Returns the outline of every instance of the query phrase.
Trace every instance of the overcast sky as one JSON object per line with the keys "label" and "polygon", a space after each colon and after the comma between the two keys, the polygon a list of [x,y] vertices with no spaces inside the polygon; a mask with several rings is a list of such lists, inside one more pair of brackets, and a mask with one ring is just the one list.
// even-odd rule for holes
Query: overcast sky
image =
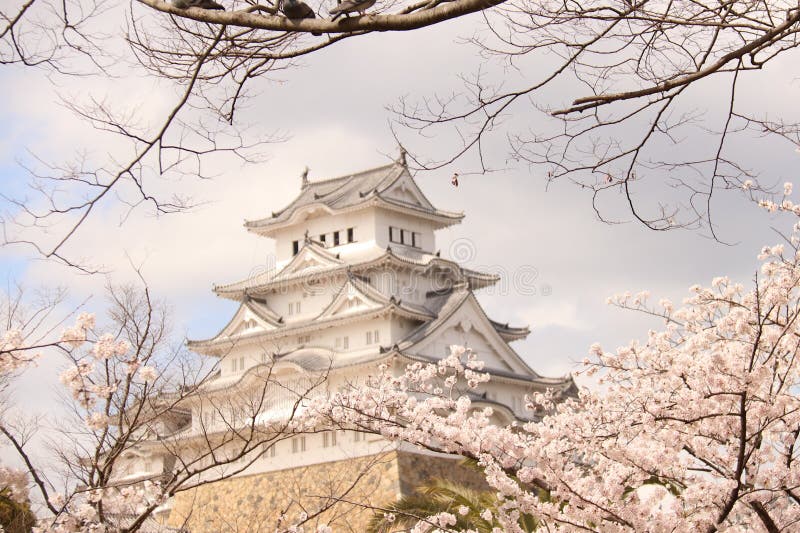
{"label": "overcast sky", "polygon": [[[75,302],[91,296],[87,309],[103,310],[103,284],[134,279],[130,263],[139,264],[153,291],[172,305],[177,334],[199,339],[213,335],[228,322],[236,304],[213,296],[211,284],[236,281],[269,262],[273,242],[245,232],[242,220],[264,217],[287,204],[299,192],[299,174],[308,164],[312,181],[385,164],[397,151],[390,129],[392,115],[386,108],[405,95],[427,95],[459,89],[458,74],[473,72],[479,65],[474,48],[456,42],[481,24],[479,15],[467,19],[410,33],[373,35],[348,41],[307,58],[304,67],[280,73],[280,80],[261,83],[246,116],[270,131],[288,132],[288,141],[267,147],[268,160],[257,166],[223,166],[216,180],[199,182],[191,180],[168,184],[206,203],[189,213],[159,217],[138,209],[120,225],[120,211],[113,205],[104,206],[73,243],[72,253],[109,267],[109,276],[85,276],[48,262],[36,261],[22,248],[0,250],[1,276],[32,286],[68,285]],[[605,305],[607,296],[621,291],[650,289],[656,302],[663,295],[680,301],[688,286],[725,274],[747,282],[757,267],[756,256],[760,246],[779,240],[771,227],[785,224],[733,195],[720,195],[715,202],[717,221],[723,237],[736,244],[724,246],[696,232],[655,233],[635,223],[609,226],[596,220],[589,195],[564,182],[546,189],[543,179],[520,166],[488,175],[463,176],[457,189],[449,184],[454,167],[416,175],[419,185],[437,207],[466,212],[465,222],[437,233],[438,247],[447,258],[457,249],[467,257],[466,266],[499,272],[512,281],[477,294],[492,318],[513,324],[531,324],[531,336],[513,345],[539,373],[552,376],[570,372],[595,340],[611,349],[645,333],[652,322]],[[0,82],[7,96],[0,101],[0,178],[4,192],[21,192],[28,177],[17,162],[30,159],[26,149],[57,159],[77,148],[76,141],[94,138],[56,103],[52,85],[38,71],[1,70]],[[53,398],[41,392],[58,386],[53,360],[44,360],[21,381],[16,393],[28,409],[47,409]],[[143,105],[145,117],[174,94],[147,81],[121,80],[109,82],[89,81],[95,92],[130,84],[123,106]],[[793,178],[800,156],[782,145],[773,150],[786,150],[770,169],[776,182]],[[769,104],[791,106],[794,89],[776,88]],[[494,141],[488,148],[495,161],[505,161],[505,145]],[[81,95],[88,83],[78,81],[59,90]],[[433,151],[440,141],[434,138],[415,145]],[[713,92],[696,94],[699,104],[715,99]],[[520,113],[515,120],[535,120]],[[762,158],[769,150],[752,154]]]}

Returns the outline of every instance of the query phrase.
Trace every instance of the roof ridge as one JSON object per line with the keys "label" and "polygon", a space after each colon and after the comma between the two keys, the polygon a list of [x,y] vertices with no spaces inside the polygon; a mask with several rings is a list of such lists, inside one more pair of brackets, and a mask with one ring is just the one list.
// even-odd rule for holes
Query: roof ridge
{"label": "roof ridge", "polygon": [[313,181],[309,180],[308,185],[310,187],[321,184],[328,184],[335,181],[347,179],[352,178],[378,170],[391,167],[399,164],[395,161],[392,163],[380,166],[375,167],[361,171],[353,173],[342,175],[336,177]]}

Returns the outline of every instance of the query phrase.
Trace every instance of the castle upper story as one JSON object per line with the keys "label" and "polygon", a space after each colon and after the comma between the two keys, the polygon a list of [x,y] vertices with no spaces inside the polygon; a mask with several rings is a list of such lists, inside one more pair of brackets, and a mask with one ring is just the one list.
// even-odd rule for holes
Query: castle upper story
{"label": "castle upper story", "polygon": [[304,177],[300,194],[288,206],[266,218],[246,222],[245,227],[256,234],[273,238],[276,242],[276,263],[278,268],[288,263],[308,241],[314,241],[347,261],[370,254],[371,250],[390,247],[406,253],[431,254],[436,252],[435,231],[461,222],[464,213],[441,210],[434,207],[414,181],[402,157],[392,164],[340,177],[318,181],[309,181]]}

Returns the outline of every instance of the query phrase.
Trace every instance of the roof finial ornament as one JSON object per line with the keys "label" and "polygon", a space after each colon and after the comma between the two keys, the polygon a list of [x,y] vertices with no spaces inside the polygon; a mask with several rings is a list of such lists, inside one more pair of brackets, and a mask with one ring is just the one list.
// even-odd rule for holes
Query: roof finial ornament
{"label": "roof finial ornament", "polygon": [[401,144],[399,147],[399,155],[397,161],[400,164],[405,167],[407,166],[407,161],[406,159],[407,153],[405,149]]}
{"label": "roof finial ornament", "polygon": [[303,171],[301,175],[301,189],[305,190],[307,188],[309,184],[308,177],[309,170],[310,170],[308,166],[305,166]]}

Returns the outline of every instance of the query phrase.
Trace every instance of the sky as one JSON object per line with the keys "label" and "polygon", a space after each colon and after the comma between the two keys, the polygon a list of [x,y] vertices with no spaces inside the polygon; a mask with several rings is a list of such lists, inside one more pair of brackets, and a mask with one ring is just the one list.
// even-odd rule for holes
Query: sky
{"label": "sky", "polygon": [[[382,165],[398,154],[391,127],[395,117],[389,109],[403,96],[417,97],[458,90],[461,76],[482,66],[474,48],[460,42],[481,27],[479,15],[409,33],[381,34],[346,41],[306,58],[301,67],[279,73],[280,79],[260,82],[246,112],[247,120],[267,130],[289,134],[287,141],[266,146],[266,161],[251,166],[221,161],[216,178],[153,184],[159,190],[187,193],[203,205],[186,213],[158,217],[143,207],[126,216],[112,201],[100,208],[70,245],[72,256],[88,258],[106,268],[107,274],[89,276],[34,257],[23,247],[0,249],[0,275],[5,283],[15,280],[29,286],[69,286],[72,303],[88,300],[84,308],[102,312],[105,284],[135,281],[134,266],[139,267],[154,293],[170,304],[177,337],[209,338],[228,322],[236,304],[213,296],[212,284],[236,281],[270,263],[274,243],[244,231],[243,220],[261,218],[286,205],[299,191],[300,173],[307,164],[312,181]],[[664,296],[679,302],[689,286],[722,274],[747,283],[759,265],[756,259],[760,246],[780,241],[775,229],[786,229],[786,219],[762,211],[736,194],[720,194],[715,201],[717,225],[728,245],[691,231],[654,232],[634,223],[610,225],[600,222],[593,212],[590,195],[563,181],[550,185],[526,167],[509,164],[507,170],[484,175],[463,175],[457,189],[449,183],[459,165],[415,175],[420,186],[437,208],[466,212],[465,222],[437,233],[437,246],[445,257],[459,256],[467,267],[500,273],[506,281],[477,294],[491,318],[514,325],[530,324],[530,338],[512,344],[528,363],[543,376],[558,376],[574,371],[594,341],[612,349],[645,335],[658,322],[607,306],[605,299],[616,292],[650,290],[655,301]],[[0,100],[0,184],[5,195],[24,194],[28,177],[21,163],[30,163],[33,153],[57,160],[86,147],[95,158],[120,148],[80,123],[57,102],[56,91],[76,97],[108,93],[122,107],[141,110],[144,123],[175,99],[173,91],[149,80],[76,80],[56,87],[41,71],[7,69],[0,73],[0,83],[9,96]],[[47,359],[25,374],[16,386],[16,397],[27,412],[51,411],[60,362]],[[765,158],[770,178],[779,183],[794,178],[800,157],[784,145],[759,145],[752,158]],[[797,87],[769,83],[773,72],[766,70],[751,91],[770,91],[768,105],[777,110],[791,106]],[[411,140],[423,156],[436,151],[451,141],[436,138]],[[505,165],[507,148],[501,137],[486,145],[493,159]],[[715,99],[713,84],[694,96],[701,106]],[[537,120],[522,111],[509,118],[513,121]]]}

